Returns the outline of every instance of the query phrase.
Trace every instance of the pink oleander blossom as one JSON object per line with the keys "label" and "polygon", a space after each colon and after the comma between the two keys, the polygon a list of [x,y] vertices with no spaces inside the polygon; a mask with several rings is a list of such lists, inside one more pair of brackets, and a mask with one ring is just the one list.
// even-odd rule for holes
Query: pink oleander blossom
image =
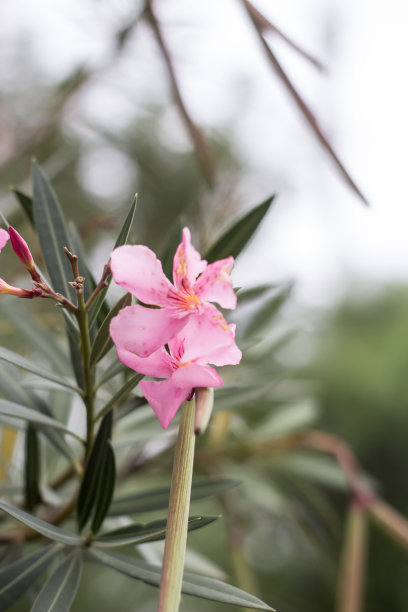
{"label": "pink oleander blossom", "polygon": [[165,379],[160,381],[141,381],[140,386],[142,391],[155,413],[162,427],[166,429],[176,413],[182,402],[192,397],[195,388],[221,386],[223,382],[216,370],[208,364],[210,363],[217,366],[240,363],[241,353],[234,342],[235,330],[235,325],[229,324],[230,338],[222,330],[209,324],[205,318],[199,317],[192,317],[180,332],[175,335],[168,343],[169,353],[163,346],[144,359],[122,346],[116,346],[119,359],[124,364],[142,374]]}
{"label": "pink oleander blossom", "polygon": [[37,282],[41,282],[41,277],[39,273],[36,268],[32,255],[28,246],[26,242],[20,234],[11,226],[9,228],[9,236],[12,247],[15,253],[20,260],[29,272],[33,280]]}
{"label": "pink oleander blossom", "polygon": [[193,317],[205,318],[209,327],[213,326],[222,331],[229,338],[224,344],[231,344],[233,340],[231,329],[219,311],[209,301],[217,302],[222,308],[231,309],[236,308],[236,298],[229,275],[235,261],[231,256],[208,265],[191,244],[190,230],[184,227],[182,243],[178,246],[173,263],[173,285],[164,274],[161,263],[150,249],[142,245],[124,245],[114,250],[111,256],[111,267],[114,280],[143,303],[157,308],[147,308],[139,304],[125,307],[111,322],[111,335],[116,345],[142,357],[147,357],[162,346],[183,329],[189,319]]}

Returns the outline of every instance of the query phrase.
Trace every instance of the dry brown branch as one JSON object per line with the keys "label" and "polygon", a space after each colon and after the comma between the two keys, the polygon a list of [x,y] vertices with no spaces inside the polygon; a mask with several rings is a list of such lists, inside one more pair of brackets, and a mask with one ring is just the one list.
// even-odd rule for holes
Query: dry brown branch
{"label": "dry brown branch", "polygon": [[368,201],[352,178],[335,152],[327,138],[323,132],[314,114],[299,93],[286,73],[272,50],[263,36],[263,32],[265,25],[263,20],[258,16],[259,12],[254,9],[248,0],[241,0],[255,28],[265,52],[276,73],[288,91],[303,115],[309,124],[315,135],[323,147],[330,156],[346,182],[366,206],[368,206]]}
{"label": "dry brown branch", "polygon": [[175,101],[178,107],[183,120],[193,142],[198,159],[204,176],[211,189],[214,185],[215,181],[215,170],[213,160],[206,142],[201,131],[197,126],[191,117],[184,102],[176,76],[171,55],[162,34],[161,28],[152,5],[152,0],[147,0],[145,10],[147,18],[151,26],[165,63]]}

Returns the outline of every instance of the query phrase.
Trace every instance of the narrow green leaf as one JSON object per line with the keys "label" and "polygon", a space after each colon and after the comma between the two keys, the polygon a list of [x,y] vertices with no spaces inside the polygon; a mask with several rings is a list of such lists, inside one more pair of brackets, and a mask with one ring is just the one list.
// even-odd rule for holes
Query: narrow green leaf
{"label": "narrow green leaf", "polygon": [[244,333],[244,337],[247,338],[256,334],[260,334],[269,326],[276,315],[287,300],[292,290],[293,286],[294,285],[290,284],[283,287],[276,293],[267,299],[263,301],[257,312],[253,315],[246,328]]}
{"label": "narrow green leaf", "polygon": [[115,361],[108,369],[104,371],[102,376],[97,382],[97,387],[99,388],[109,380],[114,377],[121,373],[123,374],[127,368],[121,362]]}
{"label": "narrow green leaf", "polygon": [[44,585],[36,599],[30,612],[69,612],[77,592],[79,585],[82,572],[83,563],[81,550],[76,550],[69,554],[64,560],[55,570]]}
{"label": "narrow green leaf", "polygon": [[[116,516],[139,513],[168,508],[170,490],[170,486],[163,486],[116,499],[112,503],[109,512],[109,516]],[[240,482],[236,480],[224,478],[210,478],[198,480],[192,483],[191,496],[191,501],[195,501],[211,497],[216,496],[240,484]]]}
{"label": "narrow green leaf", "polygon": [[109,441],[106,444],[106,449],[104,458],[100,468],[100,481],[98,493],[95,503],[95,511],[91,527],[93,533],[98,533],[99,529],[102,524],[109,509],[111,502],[113,496],[116,476],[116,468],[114,452]]}
{"label": "narrow green leaf", "polygon": [[131,376],[127,381],[100,411],[96,418],[96,420],[110,413],[120,401],[128,395],[131,391],[144,377],[144,375],[136,373]]}
{"label": "narrow green leaf", "polygon": [[106,355],[113,345],[113,342],[110,336],[109,329],[110,323],[113,317],[116,316],[121,309],[131,304],[132,296],[128,293],[123,296],[109,312],[98,331],[92,346],[90,360],[91,368]]}
{"label": "narrow green leaf", "polygon": [[[41,398],[36,395],[31,386],[29,393],[24,387],[24,381],[21,381],[10,372],[11,368],[5,362],[0,362],[0,388],[6,398],[17,404],[29,407],[53,418],[52,412]],[[72,450],[65,440],[63,432],[58,429],[41,425],[41,431],[55,448],[65,456],[71,462],[75,463],[76,459]]]}
{"label": "narrow green leaf", "polygon": [[[124,244],[127,244],[130,232],[133,222],[135,214],[137,202],[137,194],[134,199],[114,246],[114,249]],[[111,281],[111,276],[107,281],[108,284],[99,294],[92,305],[90,311],[89,322],[90,328],[94,324],[102,306]]]}
{"label": "narrow green leaf", "polygon": [[68,379],[49,371],[14,352],[6,348],[0,347],[0,359],[4,360],[41,377],[52,381],[58,384],[73,390],[79,393],[82,391]]}
{"label": "narrow green leaf", "polygon": [[[167,519],[162,519],[144,524],[133,524],[100,535],[93,541],[96,546],[104,548],[109,547],[117,547],[132,544],[140,544],[144,542],[160,540],[165,539]],[[205,526],[215,521],[219,517],[199,517],[190,517],[188,521],[188,532]]]}
{"label": "narrow green leaf", "polygon": [[[110,495],[109,502],[112,495],[115,477],[114,460],[112,465],[112,450],[109,442],[111,438],[112,422],[112,413],[108,413],[102,421],[88,460],[85,469],[81,486],[78,497],[77,508],[78,525],[80,530],[84,527],[90,517],[93,510],[95,510],[94,518],[100,520],[100,514],[102,514],[107,503],[107,499],[106,495]],[[105,494],[104,487],[109,491]]]}
{"label": "narrow green leaf", "polygon": [[67,545],[74,546],[80,546],[83,544],[83,540],[78,536],[66,530],[46,522],[20,509],[13,506],[7,502],[0,499],[0,509],[7,513],[30,528],[48,538]]}
{"label": "narrow green leaf", "polygon": [[74,297],[76,292],[67,284],[72,280],[72,269],[63,249],[64,245],[72,252],[72,247],[63,213],[54,191],[44,175],[38,165],[34,162],[33,166],[34,204],[34,217],[39,239],[45,262],[54,290],[63,295]]}
{"label": "narrow green leaf", "polygon": [[33,200],[31,196],[29,196],[18,189],[13,188],[12,191],[16,197],[17,200],[21,206],[25,213],[31,225],[35,227],[34,213],[33,206]]}
{"label": "narrow green leaf", "polygon": [[243,290],[239,289],[237,294],[239,306],[251,301],[262,297],[266,294],[273,290],[281,289],[281,285],[274,283],[270,284],[266,284],[260,285]]}
{"label": "narrow green leaf", "polygon": [[0,398],[0,414],[13,418],[22,419],[35,424],[56,428],[74,437],[82,443],[85,442],[78,435],[69,429],[62,423],[48,416],[30,408]]}
{"label": "narrow green leaf", "polygon": [[39,326],[37,321],[30,315],[29,309],[26,308],[26,304],[23,305],[15,300],[14,302],[8,301],[1,302],[0,307],[1,310],[21,334],[24,339],[24,347],[28,342],[37,351],[43,355],[56,371],[61,374],[65,374],[69,368],[70,364],[68,356],[56,341],[55,336],[46,329]]}
{"label": "narrow green leaf", "polygon": [[5,611],[13,605],[30,587],[47,568],[51,560],[61,549],[61,545],[55,544],[50,546],[44,547],[32,554],[11,564],[0,570],[0,609]]}
{"label": "narrow green leaf", "polygon": [[84,381],[84,377],[82,365],[82,357],[79,346],[80,345],[79,330],[70,313],[61,308],[61,312],[65,321],[71,361],[72,368],[79,388],[84,389],[85,384]]}
{"label": "narrow green leaf", "polygon": [[[216,579],[184,572],[181,592],[210,600],[242,606],[249,608],[264,610],[274,610],[258,598],[251,595],[233,586]],[[124,574],[152,585],[159,586],[161,577],[161,567],[151,565],[141,560],[108,551],[93,548],[89,550],[89,554],[102,563]]]}
{"label": "narrow green leaf", "polygon": [[38,435],[36,429],[32,424],[28,424],[26,429],[25,444],[25,508],[31,512],[40,499],[40,491],[39,487],[40,477],[40,468],[39,445]]}
{"label": "narrow green leaf", "polygon": [[210,263],[216,260],[225,258],[229,256],[237,257],[252,237],[269,209],[275,197],[274,195],[252,209],[242,217],[215,242],[206,253],[205,257]]}

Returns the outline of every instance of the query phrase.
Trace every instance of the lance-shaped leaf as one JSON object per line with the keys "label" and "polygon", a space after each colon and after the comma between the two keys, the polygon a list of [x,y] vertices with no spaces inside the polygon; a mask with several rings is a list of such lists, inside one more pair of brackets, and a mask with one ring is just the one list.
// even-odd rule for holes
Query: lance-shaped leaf
{"label": "lance-shaped leaf", "polygon": [[56,420],[48,416],[30,408],[6,400],[0,399],[0,415],[2,414],[9,417],[25,420],[32,423],[52,427],[61,430],[77,439],[82,443],[84,442],[77,434],[69,429],[63,424]]}
{"label": "lance-shaped leaf", "polygon": [[43,368],[39,366],[31,361],[8,349],[0,347],[0,359],[4,360],[41,377],[52,381],[58,384],[73,390],[79,393],[82,391],[68,379]]}
{"label": "lance-shaped leaf", "polygon": [[74,297],[74,291],[67,283],[72,280],[72,269],[63,249],[65,246],[72,252],[72,247],[62,210],[54,191],[44,175],[38,165],[34,162],[33,166],[34,206],[34,217],[39,239],[45,262],[54,290],[63,295]]}
{"label": "lance-shaped leaf", "polygon": [[92,512],[94,512],[92,527],[93,532],[97,531],[104,518],[109,507],[113,492],[115,480],[115,465],[113,453],[110,443],[112,424],[112,413],[109,413],[102,421],[88,460],[85,469],[81,486],[78,497],[77,508],[78,525],[80,530],[84,527],[90,517]]}
{"label": "lance-shaped leaf", "polygon": [[50,546],[44,547],[32,554],[11,564],[0,570],[0,609],[5,611],[15,603],[31,586],[46,569],[52,559],[62,549],[58,543]]}
{"label": "lance-shaped leaf", "polygon": [[[129,514],[134,514],[168,508],[170,490],[170,486],[163,486],[115,499],[112,503],[109,512],[109,516],[117,516]],[[219,495],[240,484],[238,480],[223,478],[210,478],[196,481],[192,483],[191,496],[191,501],[195,501]]]}
{"label": "lance-shaped leaf", "polygon": [[[52,418],[51,411],[42,399],[35,394],[31,385],[29,393],[23,386],[24,382],[11,375],[8,367],[4,363],[0,363],[0,387],[4,395],[14,403],[32,408]],[[49,427],[41,425],[41,431],[57,450],[63,454],[71,462],[76,463],[76,458],[71,448],[66,442],[62,431],[53,427]]]}
{"label": "lance-shaped leaf", "polygon": [[66,530],[46,522],[20,509],[13,506],[4,500],[0,500],[0,509],[24,524],[30,528],[48,538],[67,545],[74,546],[79,546],[83,544],[83,540],[78,536]]}
{"label": "lance-shaped leaf", "polygon": [[250,319],[249,323],[244,332],[244,337],[248,338],[256,334],[261,334],[270,324],[281,308],[286,302],[292,290],[293,286],[292,284],[288,284],[268,298],[263,300],[260,306]]}
{"label": "lance-shaped leaf", "polygon": [[136,373],[131,376],[127,381],[107,403],[101,410],[97,415],[96,419],[103,417],[111,412],[116,406],[120,402],[127,397],[132,390],[144,377],[144,375]]}
{"label": "lance-shaped leaf", "polygon": [[83,563],[81,550],[76,550],[69,554],[64,560],[55,570],[44,585],[36,599],[30,612],[69,612],[79,586],[82,570]]}
{"label": "lance-shaped leaf", "polygon": [[[114,246],[116,248],[122,245],[127,244],[130,232],[133,222],[135,214],[137,202],[137,194],[133,201],[127,216],[120,231]],[[94,324],[102,306],[103,305],[108,288],[112,278],[107,279],[107,285],[99,294],[92,305],[90,310],[89,323],[90,328]]]}
{"label": "lance-shaped leaf", "polygon": [[121,309],[131,304],[132,296],[128,293],[122,297],[110,311],[104,320],[96,335],[95,339],[93,343],[90,358],[90,365],[93,366],[104,357],[113,346],[113,342],[110,335],[109,328],[111,320],[114,316],[116,316]]}
{"label": "lance-shaped leaf", "polygon": [[2,301],[0,306],[1,310],[12,323],[24,339],[24,346],[28,343],[39,353],[43,355],[52,366],[52,369],[57,371],[60,374],[66,374],[70,367],[69,357],[56,340],[55,336],[44,327],[40,327],[34,317],[30,315],[30,311],[26,308],[26,304],[13,300],[15,301]]}
{"label": "lance-shaped leaf", "polygon": [[32,197],[26,194],[18,189],[12,189],[12,191],[16,197],[17,200],[21,206],[25,213],[32,227],[35,227],[34,210],[33,201]]}
{"label": "lance-shaped leaf", "polygon": [[25,444],[25,506],[27,510],[31,511],[40,500],[40,490],[39,486],[40,478],[39,440],[36,428],[32,424],[28,424],[26,429]]}
{"label": "lance-shaped leaf", "polygon": [[[133,544],[140,544],[144,542],[160,540],[165,539],[167,519],[153,521],[146,524],[134,524],[104,533],[95,538],[93,542],[95,546],[104,548],[107,547],[115,547]],[[204,517],[198,516],[188,518],[188,531],[192,531],[205,526],[215,521],[219,517]]]}
{"label": "lance-shaped leaf", "polygon": [[210,263],[216,260],[225,258],[231,255],[236,258],[240,253],[252,237],[269,209],[275,197],[273,194],[272,196],[251,210],[237,221],[234,225],[218,238],[214,245],[206,252],[205,257]]}
{"label": "lance-shaped leaf", "polygon": [[[202,598],[261,610],[274,610],[258,598],[251,595],[233,586],[216,579],[184,572],[182,587],[182,592]],[[141,560],[135,559],[131,557],[94,548],[89,550],[89,554],[102,563],[111,567],[124,574],[152,585],[159,586],[161,577],[161,567],[151,565]]]}

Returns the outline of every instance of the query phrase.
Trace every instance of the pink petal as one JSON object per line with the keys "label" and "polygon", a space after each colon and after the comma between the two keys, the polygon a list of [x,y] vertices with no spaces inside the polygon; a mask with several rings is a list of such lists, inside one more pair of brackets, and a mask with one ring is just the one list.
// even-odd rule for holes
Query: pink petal
{"label": "pink petal", "polygon": [[194,291],[200,298],[204,300],[217,302],[221,307],[229,309],[236,309],[237,299],[235,295],[230,277],[230,273],[234,264],[234,259],[229,257],[215,262],[207,266],[203,273],[198,279],[194,286]]}
{"label": "pink petal", "polygon": [[161,263],[150,249],[142,245],[124,245],[114,250],[111,255],[111,267],[113,278],[116,283],[124,288],[144,303],[151,305],[163,306],[167,304],[167,296],[172,286],[170,282],[166,277],[163,272]]}
{"label": "pink petal", "polygon": [[180,367],[173,373],[171,379],[176,386],[191,390],[190,391],[196,387],[218,387],[224,383],[214,368],[207,365],[201,365],[192,363],[192,364]]}
{"label": "pink petal", "polygon": [[197,315],[193,314],[188,317],[186,326],[177,334],[177,339],[169,341],[169,348],[172,355],[175,356],[175,341],[180,342],[184,341],[184,353],[182,357],[182,362],[198,361],[202,363],[209,363],[207,356],[214,354],[218,349],[231,346],[234,342],[234,328],[230,327],[216,307],[210,304],[205,304],[202,314]]}
{"label": "pink petal", "polygon": [[171,315],[164,309],[157,309],[147,308],[140,305],[132,305],[121,310],[117,316],[112,319],[110,326],[110,333],[115,345],[119,348],[132,352],[141,357],[146,357],[161,347],[169,341],[171,337],[181,330],[188,320],[187,318],[177,318]]}
{"label": "pink petal", "polygon": [[171,358],[164,348],[162,347],[147,357],[143,358],[138,356],[134,353],[122,347],[117,347],[118,360],[130,368],[141,374],[162,378],[167,378],[172,375],[173,370],[171,363]]}
{"label": "pink petal", "polygon": [[145,397],[151,406],[163,428],[166,429],[176,413],[181,404],[187,399],[191,392],[191,389],[176,387],[173,383],[171,378],[165,381],[143,381],[139,384]]}
{"label": "pink petal", "polygon": [[178,247],[173,262],[173,281],[175,286],[179,289],[187,289],[192,287],[198,275],[201,274],[206,267],[207,263],[205,260],[201,260],[201,256],[191,244],[191,235],[188,228],[184,228],[182,241]]}
{"label": "pink petal", "polygon": [[7,231],[1,228],[0,229],[0,251],[3,249],[9,239],[9,235]]}

